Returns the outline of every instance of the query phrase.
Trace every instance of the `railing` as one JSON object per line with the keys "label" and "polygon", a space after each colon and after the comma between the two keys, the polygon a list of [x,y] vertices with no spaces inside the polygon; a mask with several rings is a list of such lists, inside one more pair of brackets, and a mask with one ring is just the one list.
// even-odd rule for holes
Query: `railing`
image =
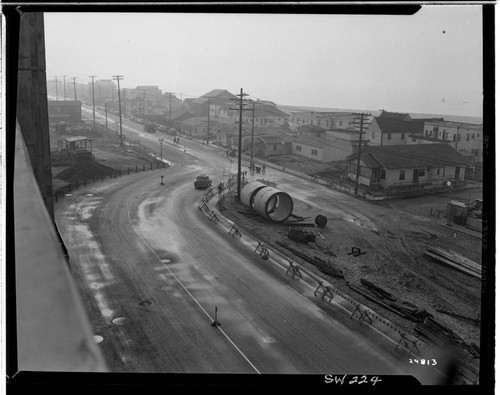
{"label": "railing", "polygon": [[67,261],[58,238],[54,224],[46,208],[36,181],[21,131],[17,125],[13,192],[14,212],[15,291],[17,335],[17,367],[19,371],[59,371],[82,372],[103,372],[107,371],[104,359],[93,338],[91,326],[85,314],[83,305],[67,265]]}

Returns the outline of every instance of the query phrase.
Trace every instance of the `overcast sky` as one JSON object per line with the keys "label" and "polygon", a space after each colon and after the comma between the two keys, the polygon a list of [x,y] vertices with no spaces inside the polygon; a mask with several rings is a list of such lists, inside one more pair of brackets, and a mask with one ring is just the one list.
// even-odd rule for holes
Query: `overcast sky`
{"label": "overcast sky", "polygon": [[120,87],[133,88],[139,85],[158,85],[163,92],[174,92],[185,97],[200,96],[213,89],[224,89],[237,94],[241,88],[252,97],[284,104],[353,109],[379,110],[482,116],[482,27],[481,6],[463,6],[426,6],[414,16],[230,14],[167,14],[45,13],[45,29],[47,68],[47,79],[52,80],[57,76],[78,77],[77,82],[86,83],[89,75],[97,75],[99,79],[111,79],[112,75],[125,75]]}

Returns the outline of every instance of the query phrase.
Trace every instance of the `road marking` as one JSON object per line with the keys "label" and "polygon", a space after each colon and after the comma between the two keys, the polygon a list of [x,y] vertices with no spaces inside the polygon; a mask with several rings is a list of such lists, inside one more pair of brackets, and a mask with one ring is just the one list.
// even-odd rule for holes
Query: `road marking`
{"label": "road marking", "polygon": [[[198,306],[209,319],[211,322],[213,319],[211,316],[201,305],[196,299],[189,291],[184,285],[170,269],[156,253],[146,240],[142,236],[136,232],[138,236],[149,249],[164,266],[190,297]],[[233,346],[248,363],[255,371],[256,373],[261,374],[261,373],[252,363],[248,358],[236,345],[224,331],[218,326],[215,326]],[[133,226],[130,216],[130,210],[128,210],[128,217],[129,223]]]}

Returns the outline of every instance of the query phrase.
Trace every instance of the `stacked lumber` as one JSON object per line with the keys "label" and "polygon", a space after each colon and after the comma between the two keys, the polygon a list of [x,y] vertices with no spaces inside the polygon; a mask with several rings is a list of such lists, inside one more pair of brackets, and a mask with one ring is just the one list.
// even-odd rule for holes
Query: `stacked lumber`
{"label": "stacked lumber", "polygon": [[428,343],[442,347],[443,346],[454,343],[460,345],[463,343],[463,339],[452,331],[452,330],[441,324],[431,317],[427,317],[423,323],[419,324],[415,327],[415,331]]}
{"label": "stacked lumber", "polygon": [[402,317],[410,320],[414,322],[421,322],[431,314],[424,309],[417,308],[419,307],[406,301],[400,301],[391,293],[379,286],[361,277],[360,281],[371,293],[371,294],[358,287],[351,284],[347,284],[350,288],[372,301]]}
{"label": "stacked lumber", "polygon": [[305,254],[291,247],[286,244],[276,240],[276,244],[284,248],[306,261],[314,265],[322,272],[327,275],[344,279],[344,276],[342,271],[331,266],[331,262],[327,262],[316,256],[312,258]]}
{"label": "stacked lumber", "polygon": [[445,248],[437,247],[428,247],[424,253],[427,256],[431,257],[436,261],[452,268],[479,279],[481,278],[481,265],[451,250]]}
{"label": "stacked lumber", "polygon": [[396,299],[391,293],[376,285],[365,279],[361,278],[360,280],[363,285],[364,285],[371,291],[382,298],[383,299],[388,299],[391,301],[396,301]]}

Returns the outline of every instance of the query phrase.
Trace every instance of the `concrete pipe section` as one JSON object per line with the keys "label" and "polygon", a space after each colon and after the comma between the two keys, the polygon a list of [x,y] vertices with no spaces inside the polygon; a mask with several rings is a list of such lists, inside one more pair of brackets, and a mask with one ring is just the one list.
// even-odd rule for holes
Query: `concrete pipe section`
{"label": "concrete pipe section", "polygon": [[250,207],[261,216],[273,222],[280,222],[284,221],[292,214],[293,208],[293,201],[290,195],[273,187],[268,186],[260,182],[250,182],[244,186],[240,195],[242,203]]}

